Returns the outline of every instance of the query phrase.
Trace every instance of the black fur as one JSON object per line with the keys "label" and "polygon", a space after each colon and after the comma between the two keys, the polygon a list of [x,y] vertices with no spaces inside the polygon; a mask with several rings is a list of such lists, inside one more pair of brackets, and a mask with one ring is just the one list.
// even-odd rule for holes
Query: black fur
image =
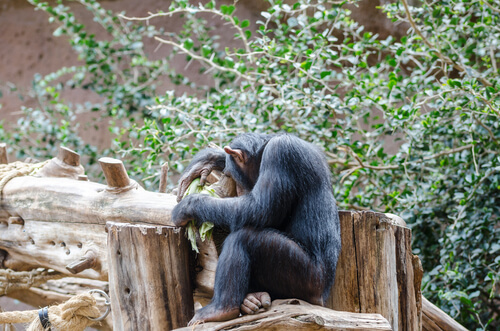
{"label": "black fur", "polygon": [[[249,159],[244,169],[240,169],[231,155],[225,155],[225,170],[247,194],[233,198],[218,199],[203,195],[189,195],[173,209],[172,217],[174,224],[181,224],[185,220],[194,218],[198,224],[209,221],[218,226],[228,227],[231,232],[224,243],[217,267],[213,303],[217,309],[228,309],[240,306],[247,292],[268,291],[273,299],[292,297],[323,304],[326,300],[335,277],[336,266],[341,246],[339,217],[331,185],[330,171],[323,154],[313,145],[291,135],[244,134],[237,137],[230,146],[244,151]],[[224,157],[220,152],[216,161],[220,164]],[[192,162],[200,162],[202,155]]]}

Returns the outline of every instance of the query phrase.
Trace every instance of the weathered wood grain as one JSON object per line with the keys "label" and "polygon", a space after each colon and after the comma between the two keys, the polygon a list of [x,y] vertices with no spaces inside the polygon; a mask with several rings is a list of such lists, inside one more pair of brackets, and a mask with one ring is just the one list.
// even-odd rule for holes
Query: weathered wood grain
{"label": "weathered wood grain", "polygon": [[85,256],[88,252],[93,251],[96,255],[96,260],[93,266],[75,275],[79,277],[102,280],[107,280],[108,274],[106,258],[106,239],[105,226],[97,224],[44,222],[28,220],[24,224],[0,223],[0,248],[8,252],[8,260],[3,263],[5,267],[14,267],[15,263],[50,268],[69,275],[73,275],[66,267]]}
{"label": "weathered wood grain", "polygon": [[341,232],[342,248],[337,265],[335,284],[328,299],[326,306],[335,310],[354,312],[358,313],[361,312],[359,293],[358,276],[358,271],[356,259],[356,252],[354,232],[354,220],[360,217],[359,213],[354,213],[341,211],[339,214],[341,226]]}
{"label": "weathered wood grain", "polygon": [[99,224],[104,225],[107,221],[158,224],[159,225],[172,225],[170,218],[171,211],[177,203],[174,195],[151,192],[138,188],[118,194],[106,191],[107,186],[99,183],[75,180],[67,178],[41,178],[30,176],[13,178],[4,186],[3,197],[0,207],[0,219],[6,219],[11,216],[19,216],[26,220],[67,223]]}
{"label": "weathered wood grain", "polygon": [[379,314],[364,314],[336,311],[319,306],[315,306],[301,300],[291,299],[287,300],[274,300],[271,307],[267,310],[254,315],[248,315],[227,322],[207,323],[192,327],[188,327],[177,329],[177,331],[216,330],[231,330],[235,331],[250,330],[275,331],[282,330],[341,330],[372,331],[391,330],[390,324]]}
{"label": "weathered wood grain", "polygon": [[190,275],[190,249],[183,229],[171,227],[127,224],[107,222],[108,240],[109,281],[113,316],[113,326],[115,330],[169,330],[186,325],[193,315],[193,292]]}
{"label": "weathered wood grain", "polygon": [[467,329],[461,325],[440,309],[430,302],[424,297],[422,297],[423,299],[422,329],[424,331],[467,331]]}
{"label": "weathered wood grain", "polygon": [[421,307],[416,303],[420,301],[421,270],[414,271],[414,265],[419,262],[418,258],[411,253],[411,231],[405,227],[405,223],[397,216],[370,212],[360,212],[340,211],[342,248],[337,268],[336,280],[329,300],[325,306],[338,310],[366,313],[379,313],[387,319],[394,330],[420,330],[421,320]]}

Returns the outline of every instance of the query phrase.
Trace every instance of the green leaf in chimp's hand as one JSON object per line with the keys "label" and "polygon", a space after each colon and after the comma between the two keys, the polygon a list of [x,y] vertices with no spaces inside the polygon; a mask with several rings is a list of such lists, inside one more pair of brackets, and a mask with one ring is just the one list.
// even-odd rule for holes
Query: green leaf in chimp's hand
{"label": "green leaf in chimp's hand", "polygon": [[[185,197],[191,194],[205,194],[216,198],[220,198],[217,194],[214,189],[209,186],[200,186],[200,178],[195,178],[191,183],[183,196]],[[190,242],[193,250],[199,253],[196,241],[196,226],[194,220],[189,222],[187,229],[187,235]],[[210,239],[213,231],[214,224],[211,222],[204,222],[198,230],[202,241],[205,241],[206,239]]]}

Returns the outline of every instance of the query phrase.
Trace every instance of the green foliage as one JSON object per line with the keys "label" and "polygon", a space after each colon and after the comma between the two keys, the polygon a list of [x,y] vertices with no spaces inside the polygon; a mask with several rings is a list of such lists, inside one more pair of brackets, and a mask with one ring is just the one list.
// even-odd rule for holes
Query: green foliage
{"label": "green foliage", "polygon": [[[36,0],[29,0],[61,24],[56,33],[67,35],[84,63],[81,67],[69,68],[35,81],[34,89],[43,102],[41,108],[30,110],[23,129],[43,133],[36,143],[42,148],[51,147],[59,140],[82,146],[74,127],[64,123],[74,123],[75,108],[62,99],[61,91],[67,87],[92,90],[104,100],[98,105],[84,108],[97,111],[106,119],[118,117],[123,121],[111,127],[111,131],[119,135],[115,151],[126,159],[131,171],[151,190],[157,183],[159,165],[168,160],[171,169],[180,171],[193,154],[211,142],[222,145],[242,131],[290,132],[324,149],[336,180],[333,187],[340,206],[347,209],[370,209],[402,215],[413,231],[413,247],[424,263],[424,294],[470,329],[498,329],[500,264],[500,80],[500,13],[498,0],[423,2],[420,7],[409,7],[405,1],[387,5],[384,9],[405,33],[402,37],[380,38],[353,20],[345,3],[299,0],[293,5],[274,0],[256,23],[239,18],[238,5],[219,5],[213,0],[202,6],[185,0],[173,1],[169,11],[150,15],[147,26],[106,11],[94,0],[78,0],[92,12],[97,22],[110,34],[110,39],[98,40],[77,22],[68,7],[60,4],[54,7]],[[198,62],[202,75],[211,79],[204,86],[197,86],[170,64],[175,54],[184,54],[188,63]],[[144,51],[144,38],[151,36],[175,50],[164,60],[150,61]],[[171,34],[155,28],[154,24],[171,17],[185,19],[181,31]],[[158,97],[155,85],[161,79],[167,79],[190,90],[185,95],[172,90]],[[234,41],[222,39],[204,17],[225,22],[224,29],[234,33]],[[27,136],[17,132],[13,137],[19,141]],[[133,120],[137,114],[144,118],[140,122]]]}
{"label": "green foliage", "polygon": [[[238,11],[228,6],[197,6],[184,1],[173,2],[170,12],[155,15],[168,17],[185,12],[187,21],[196,19],[196,14],[209,12],[225,21],[234,32],[237,43],[223,44],[212,34],[210,39],[197,40],[201,27],[196,31],[187,29],[179,35],[164,42],[174,46],[192,61],[198,61],[214,80],[204,95],[178,95],[173,91],[158,99],[158,104],[150,109],[156,124],[141,127],[145,145],[153,146],[152,156],[164,146],[168,160],[181,169],[180,161],[212,141],[222,145],[239,132],[248,131],[293,133],[322,147],[326,152],[333,171],[339,180],[333,187],[343,208],[368,208],[402,215],[413,229],[415,252],[421,256],[425,267],[424,294],[468,327],[483,329],[499,327],[493,317],[498,308],[499,253],[500,171],[500,133],[499,32],[499,12],[481,2],[451,1],[405,9],[404,4],[396,3],[385,8],[388,14],[401,24],[411,14],[413,18],[404,37],[381,40],[351,19],[349,10],[342,4],[329,4],[300,1],[292,6],[279,1],[271,1],[269,10],[263,13],[256,32],[245,31],[249,24],[236,17]],[[204,22],[207,33],[210,25]]]}

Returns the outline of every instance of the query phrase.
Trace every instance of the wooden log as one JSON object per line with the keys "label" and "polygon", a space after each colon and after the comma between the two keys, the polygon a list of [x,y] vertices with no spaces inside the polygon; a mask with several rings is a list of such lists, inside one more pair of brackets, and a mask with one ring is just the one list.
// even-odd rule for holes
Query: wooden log
{"label": "wooden log", "polygon": [[315,306],[303,301],[295,299],[287,300],[274,300],[271,307],[267,310],[254,315],[249,315],[225,322],[210,323],[206,323],[196,326],[177,329],[177,331],[212,330],[292,330],[341,330],[372,331],[391,330],[391,327],[387,320],[379,314],[364,314],[336,311],[319,306]]}
{"label": "wooden log", "polygon": [[110,271],[109,276],[110,292],[113,314],[113,326],[115,330],[168,330],[186,325],[189,320],[193,315],[193,302],[189,260],[190,248],[183,229],[174,227],[125,224],[107,222],[108,238],[108,258]]}
{"label": "wooden log", "polygon": [[77,179],[80,181],[88,181],[88,176],[86,175],[79,175]]}
{"label": "wooden log", "polygon": [[67,165],[76,167],[80,165],[80,155],[72,150],[63,146],[62,145],[59,149],[57,158]]}
{"label": "wooden log", "polygon": [[7,164],[8,162],[7,152],[6,145],[5,143],[0,143],[0,164]]}
{"label": "wooden log", "polygon": [[423,310],[422,321],[422,331],[467,331],[467,329],[457,322],[443,311],[436,306],[430,302],[424,297],[422,297]]}
{"label": "wooden log", "polygon": [[33,220],[51,222],[98,224],[104,225],[106,221],[125,222],[134,222],[164,225],[172,225],[170,218],[171,211],[177,203],[175,195],[150,192],[137,188],[119,194],[107,191],[107,185],[84,181],[77,181],[66,178],[44,178],[29,176],[12,178],[4,187],[0,209],[0,219],[7,219],[12,216],[21,217],[26,221]]}
{"label": "wooden log", "polygon": [[94,263],[90,263],[93,267],[80,272],[77,276],[95,279],[107,279],[106,246],[106,238],[104,227],[106,221],[128,222],[173,225],[170,220],[170,213],[176,203],[176,197],[170,194],[163,194],[148,192],[138,188],[117,192],[108,191],[109,186],[85,181],[78,181],[68,178],[52,178],[25,176],[11,179],[4,187],[0,209],[0,248],[8,252],[8,258],[3,265],[19,270],[29,270],[34,267],[47,267],[66,274],[72,274],[66,267],[81,259],[88,260],[84,255],[90,247],[95,247],[98,258]]}
{"label": "wooden log", "polygon": [[98,255],[95,249],[89,249],[84,255],[75,261],[67,265],[66,268],[69,271],[73,274],[77,274],[85,270],[92,268],[96,268],[98,264]]}
{"label": "wooden log", "polygon": [[29,220],[22,224],[10,224],[6,226],[0,227],[0,248],[8,252],[8,260],[4,261],[4,266],[19,271],[23,269],[23,265],[29,266],[29,268],[38,267],[50,268],[68,275],[74,276],[66,267],[71,264],[87,257],[94,252],[95,259],[92,267],[80,271],[77,276],[93,279],[107,280],[108,274],[106,258],[106,240],[105,225],[96,224],[60,223],[35,221]]}

